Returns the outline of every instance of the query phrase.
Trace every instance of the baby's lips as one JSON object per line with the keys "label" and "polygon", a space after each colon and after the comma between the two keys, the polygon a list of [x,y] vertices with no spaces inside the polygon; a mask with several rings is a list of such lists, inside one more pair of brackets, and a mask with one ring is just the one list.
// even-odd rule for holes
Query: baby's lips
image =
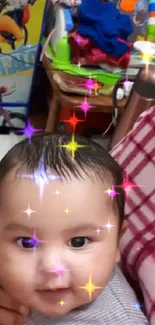
{"label": "baby's lips", "polygon": [[22,305],[18,308],[20,309],[18,310],[20,314],[22,314],[24,316],[28,316],[30,313],[30,308],[27,306]]}

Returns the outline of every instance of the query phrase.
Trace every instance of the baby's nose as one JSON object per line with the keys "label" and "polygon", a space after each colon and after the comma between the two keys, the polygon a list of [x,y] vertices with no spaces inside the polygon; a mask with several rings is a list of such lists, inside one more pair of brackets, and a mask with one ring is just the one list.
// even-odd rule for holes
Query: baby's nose
{"label": "baby's nose", "polygon": [[39,270],[46,273],[50,272],[59,276],[59,277],[63,275],[66,271],[67,273],[67,261],[65,260],[65,256],[63,250],[64,249],[54,248],[48,248],[42,254],[39,261]]}

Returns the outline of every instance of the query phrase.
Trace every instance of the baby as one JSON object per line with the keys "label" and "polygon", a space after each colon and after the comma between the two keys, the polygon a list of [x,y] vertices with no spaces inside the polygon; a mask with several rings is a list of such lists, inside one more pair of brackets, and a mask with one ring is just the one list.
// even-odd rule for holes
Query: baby
{"label": "baby", "polygon": [[[75,151],[75,145],[71,144],[71,137],[67,135],[38,134],[30,140],[26,139],[14,146],[0,162],[0,285],[12,300],[31,307],[31,315],[25,319],[27,325],[84,325],[88,324],[117,325],[141,325],[149,324],[137,304],[136,296],[121,272],[117,264],[120,260],[119,241],[126,229],[126,225],[123,219],[124,215],[124,193],[122,189],[113,185],[121,185],[123,181],[121,170],[112,157],[101,147],[90,140],[75,135],[75,141],[81,147]],[[5,324],[0,314],[0,325]],[[110,194],[110,190],[116,191],[117,195]],[[0,306],[4,305],[1,297]]]}

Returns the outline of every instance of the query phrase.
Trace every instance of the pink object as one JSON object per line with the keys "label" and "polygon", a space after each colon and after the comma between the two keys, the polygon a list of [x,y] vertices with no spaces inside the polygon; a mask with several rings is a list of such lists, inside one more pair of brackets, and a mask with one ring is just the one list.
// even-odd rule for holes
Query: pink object
{"label": "pink object", "polygon": [[42,49],[40,56],[40,61],[42,61],[45,54],[48,46],[51,38],[54,33],[56,30],[56,28],[54,28],[50,33],[48,36],[46,41]]}
{"label": "pink object", "polygon": [[151,325],[155,325],[155,106],[154,106],[141,114],[130,133],[125,137],[115,146],[111,152],[111,154],[114,158],[122,167],[124,171],[128,173],[129,178],[131,182],[142,186],[133,188],[129,193],[125,208],[125,215],[128,222],[128,230],[121,240],[122,266],[125,274],[130,276],[131,279],[139,282],[144,298],[146,311]]}
{"label": "pink object", "polygon": [[83,37],[79,35],[75,30],[74,32],[73,32],[69,35],[69,39],[68,40],[71,47],[71,60],[72,62],[77,64],[80,62],[81,65],[93,65],[105,63],[109,64],[113,66],[117,66],[125,69],[127,68],[129,63],[131,50],[133,49],[133,45],[132,44],[121,39],[119,39],[121,42],[126,43],[129,45],[130,49],[130,51],[129,51],[120,57],[119,58],[115,58],[109,54],[108,53],[104,53],[101,49],[97,48],[88,37]]}

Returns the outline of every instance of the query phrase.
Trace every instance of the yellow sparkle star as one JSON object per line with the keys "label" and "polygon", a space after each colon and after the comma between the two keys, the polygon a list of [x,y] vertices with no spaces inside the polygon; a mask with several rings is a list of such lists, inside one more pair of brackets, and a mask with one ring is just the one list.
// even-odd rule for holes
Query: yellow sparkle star
{"label": "yellow sparkle star", "polygon": [[70,211],[67,207],[64,211],[67,215]]}
{"label": "yellow sparkle star", "polygon": [[62,300],[61,299],[60,304],[63,308],[63,305],[66,303]]}
{"label": "yellow sparkle star", "polygon": [[89,281],[85,286],[81,287],[78,288],[83,289],[87,292],[88,292],[89,296],[89,300],[91,301],[92,294],[96,289],[100,289],[103,288],[99,286],[95,286],[92,282],[91,276],[89,276]]}
{"label": "yellow sparkle star", "polygon": [[80,69],[81,65],[80,60],[77,65]]}
{"label": "yellow sparkle star", "polygon": [[76,157],[75,156],[75,151],[79,149],[80,148],[86,147],[85,145],[81,145],[76,142],[74,136],[74,134],[72,134],[72,138],[70,142],[68,144],[64,145],[60,145],[60,147],[63,147],[70,151],[72,155],[72,158]]}
{"label": "yellow sparkle star", "polygon": [[152,62],[150,61],[155,59],[155,55],[152,54],[148,52],[144,52],[136,55],[137,58],[141,58],[146,65],[146,70],[148,70],[149,64]]}
{"label": "yellow sparkle star", "polygon": [[105,194],[106,193],[110,195],[112,191],[112,190],[109,186],[108,190],[105,190]]}
{"label": "yellow sparkle star", "polygon": [[97,90],[103,87],[101,86],[97,83],[97,80],[94,84],[93,88],[95,92],[95,95],[98,95],[97,91],[99,91]]}

